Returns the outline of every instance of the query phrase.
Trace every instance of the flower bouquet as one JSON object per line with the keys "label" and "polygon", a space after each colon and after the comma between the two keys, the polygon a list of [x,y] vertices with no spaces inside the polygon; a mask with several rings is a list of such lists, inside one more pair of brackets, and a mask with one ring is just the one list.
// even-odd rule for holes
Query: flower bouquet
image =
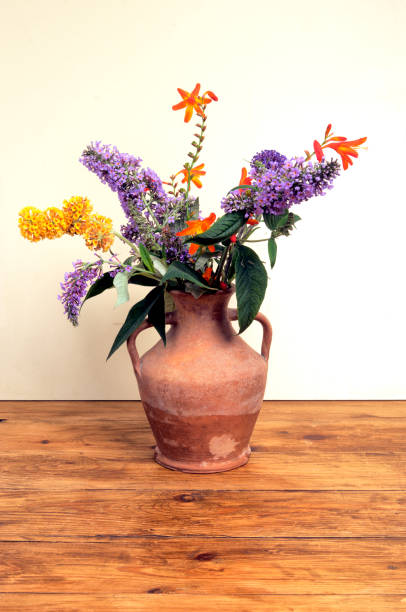
{"label": "flower bouquet", "polygon": [[[108,358],[127,340],[144,405],[158,444],[156,459],[165,466],[188,471],[217,471],[239,466],[247,460],[249,452],[248,442],[264,393],[267,370],[246,349],[264,362],[268,356],[271,333],[269,323],[258,313],[267,287],[267,270],[250,244],[267,239],[270,267],[274,267],[277,254],[277,240],[290,235],[301,217],[290,211],[292,206],[324,194],[331,188],[341,169],[347,170],[366,138],[351,141],[333,134],[331,124],[327,126],[322,142],[314,140],[313,149],[302,156],[289,158],[274,150],[263,150],[252,157],[249,168],[242,168],[239,184],[232,187],[220,203],[225,214],[217,218],[214,212],[204,218],[200,213],[199,200],[191,191],[202,187],[201,177],[206,174],[201,156],[206,135],[208,106],[219,99],[211,90],[201,94],[199,84],[190,92],[178,88],[182,100],[173,106],[173,111],[185,109],[184,120],[187,124],[195,114],[198,121],[187,159],[182,168],[163,182],[153,170],[141,167],[141,159],[99,142],[93,142],[82,152],[81,163],[117,194],[127,221],[117,232],[110,219],[95,213],[87,197],[75,196],[63,202],[62,208],[53,207],[43,210],[28,206],[20,211],[19,225],[22,236],[32,241],[69,235],[81,235],[96,257],[90,262],[76,261],[61,285],[60,299],[69,320],[76,326],[83,303],[113,287],[117,294],[116,306],[129,301],[128,285],[135,284],[149,288],[145,297],[132,306],[111,347]],[[265,327],[261,359],[231,328],[230,319],[238,319],[240,334],[256,319]],[[206,338],[211,328],[212,349],[224,352],[225,359],[216,359],[216,363],[229,364],[230,380],[222,370],[218,383],[201,372],[207,372],[207,353]],[[136,335],[147,326],[154,326],[163,342],[140,362],[135,346]],[[128,257],[122,261],[113,248],[115,238],[128,246]],[[191,395],[183,383],[193,375],[203,380],[195,382],[195,392]],[[241,376],[249,390],[246,398],[241,389],[230,401],[230,387],[237,389],[241,386]],[[244,423],[224,424],[221,417],[238,414]],[[229,312],[227,304],[235,289],[238,309]],[[256,240],[254,234],[261,225],[269,232],[267,237]],[[341,160],[324,158],[327,148],[336,152]],[[195,433],[196,418],[209,434]],[[216,419],[212,429],[201,419],[214,415]],[[249,434],[238,437],[239,430],[243,425]],[[253,372],[250,383],[247,377],[251,359]],[[183,342],[178,339],[181,325],[184,329]],[[227,397],[221,393],[221,385],[229,389]],[[167,335],[166,324],[173,326]],[[231,358],[231,346],[237,358]],[[171,384],[177,390],[168,393]],[[207,411],[201,412],[202,401]]]}

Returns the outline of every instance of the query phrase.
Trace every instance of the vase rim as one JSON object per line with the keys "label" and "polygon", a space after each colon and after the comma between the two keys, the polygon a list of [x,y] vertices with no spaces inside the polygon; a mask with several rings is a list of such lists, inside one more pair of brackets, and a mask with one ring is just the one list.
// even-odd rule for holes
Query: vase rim
{"label": "vase rim", "polygon": [[[233,285],[224,290],[223,289],[219,289],[214,292],[208,292],[198,297],[202,297],[203,295],[210,296],[216,296],[221,294],[226,295],[235,293],[235,286]],[[174,290],[170,290],[167,292],[171,294],[182,295],[189,295],[192,297],[194,297],[190,292],[182,291],[178,289],[172,289]],[[194,299],[198,299],[200,298],[196,298]]]}

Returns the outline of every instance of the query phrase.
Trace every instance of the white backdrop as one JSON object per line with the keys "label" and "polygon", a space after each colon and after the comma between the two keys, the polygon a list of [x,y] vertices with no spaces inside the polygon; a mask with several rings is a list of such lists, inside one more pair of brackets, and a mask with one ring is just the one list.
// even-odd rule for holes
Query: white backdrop
{"label": "white backdrop", "polygon": [[[234,0],[194,2],[154,0],[16,0],[2,3],[1,186],[2,298],[0,303],[2,332],[1,395],[3,399],[137,399],[139,394],[124,347],[106,364],[105,357],[128,310],[128,304],[115,309],[112,291],[87,303],[77,330],[66,321],[56,296],[64,273],[77,258],[89,259],[89,252],[79,237],[32,244],[22,239],[17,230],[17,213],[24,205],[58,206],[71,195],[88,195],[98,213],[111,216],[118,228],[124,219],[116,196],[77,161],[88,142],[99,139],[140,157],[163,178],[182,167],[191,137],[193,124],[183,124],[183,111],[173,112],[170,107],[180,100],[175,88],[192,89],[196,82],[218,94],[220,102],[210,105],[206,145],[201,157],[208,170],[200,196],[204,212],[220,212],[220,199],[239,179],[241,168],[259,149],[274,148],[289,156],[303,153],[331,122],[336,133],[352,139],[367,135],[369,148],[338,181],[328,196],[302,204],[296,211],[303,218],[290,238],[280,240],[278,257],[261,310],[271,319],[274,331],[266,399],[400,399],[405,397],[405,190],[404,186],[405,98],[405,2],[401,0],[342,0],[338,3],[262,0],[251,3]],[[261,328],[255,323],[243,336],[253,346],[259,349]],[[139,340],[141,352],[156,342],[156,332],[147,330]],[[142,296],[142,290],[132,289],[132,300]]]}

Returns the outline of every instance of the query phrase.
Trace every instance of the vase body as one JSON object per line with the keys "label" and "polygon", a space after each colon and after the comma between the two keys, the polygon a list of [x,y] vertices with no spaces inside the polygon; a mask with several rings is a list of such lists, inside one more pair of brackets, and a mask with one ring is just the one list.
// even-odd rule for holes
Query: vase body
{"label": "vase body", "polygon": [[128,345],[139,387],[142,403],[156,441],[155,460],[165,467],[187,472],[206,473],[224,471],[244,465],[248,460],[250,453],[249,441],[263,400],[267,375],[267,362],[271,333],[269,322],[261,315],[256,315],[264,327],[263,355],[265,343],[265,356],[258,354],[231,327],[230,319],[236,319],[236,310],[228,310],[228,303],[232,294],[230,290],[202,295],[198,300],[189,294],[176,291],[171,292],[176,308],[166,321],[172,325],[167,335],[166,348],[161,340],[139,360],[134,341],[138,330],[129,338]]}

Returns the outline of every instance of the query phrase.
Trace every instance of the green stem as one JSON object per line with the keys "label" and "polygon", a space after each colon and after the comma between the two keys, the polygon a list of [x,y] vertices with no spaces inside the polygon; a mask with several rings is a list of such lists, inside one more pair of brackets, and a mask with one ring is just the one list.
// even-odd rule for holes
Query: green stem
{"label": "green stem", "polygon": [[224,249],[219,262],[217,270],[215,275],[214,282],[219,282],[220,280],[222,271],[228,255],[230,251],[231,244],[229,245],[228,245],[226,249]]}
{"label": "green stem", "polygon": [[228,281],[227,280],[229,272],[230,267],[232,262],[234,253],[233,254],[234,248],[230,249],[230,253],[227,260],[225,264],[224,271],[224,280],[227,284]]}
{"label": "green stem", "polygon": [[[203,141],[205,128],[205,123],[207,118],[205,113],[206,105],[202,106],[203,117],[201,117],[201,122],[200,133],[198,136],[198,141],[197,145],[196,150],[192,159],[192,161],[188,166],[188,177],[186,193],[186,199],[188,202],[191,180],[192,174],[191,172],[199,156],[200,150],[199,150]],[[187,220],[189,217],[189,207],[187,202]]]}
{"label": "green stem", "polygon": [[113,230],[113,234],[129,246],[130,246],[133,251],[138,255],[139,255],[139,251],[137,246],[136,245],[132,243],[118,232],[114,231]]}
{"label": "green stem", "polygon": [[245,242],[256,243],[270,240],[267,238],[263,238],[265,239],[249,240],[245,240]]}
{"label": "green stem", "polygon": [[144,196],[142,196],[142,199],[145,206],[149,213],[157,228],[157,229],[161,230],[162,228],[162,227],[157,220],[149,205]]}

